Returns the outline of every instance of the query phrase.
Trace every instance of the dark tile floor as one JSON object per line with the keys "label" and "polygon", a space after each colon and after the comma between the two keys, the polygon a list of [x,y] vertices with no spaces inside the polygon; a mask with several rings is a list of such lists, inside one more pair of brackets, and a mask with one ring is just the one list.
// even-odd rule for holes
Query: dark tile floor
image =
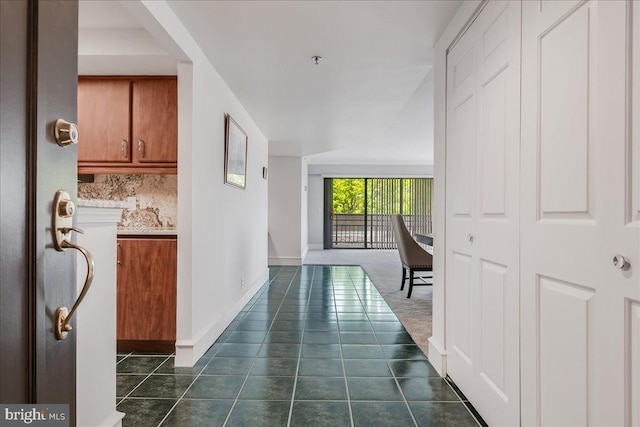
{"label": "dark tile floor", "polygon": [[124,426],[352,426],[479,426],[459,396],[436,372],[393,313],[360,267],[342,266],[271,267],[271,281],[258,292],[204,356],[191,368],[174,367],[173,355],[117,355],[117,409],[125,413]]}

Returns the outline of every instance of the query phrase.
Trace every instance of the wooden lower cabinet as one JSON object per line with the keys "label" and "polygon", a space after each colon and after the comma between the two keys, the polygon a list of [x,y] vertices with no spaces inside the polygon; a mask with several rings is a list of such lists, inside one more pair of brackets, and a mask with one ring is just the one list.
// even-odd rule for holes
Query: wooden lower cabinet
{"label": "wooden lower cabinet", "polygon": [[175,351],[176,329],[177,248],[177,240],[175,236],[118,237],[117,292],[117,347],[119,352],[137,351],[142,352],[171,352]]}

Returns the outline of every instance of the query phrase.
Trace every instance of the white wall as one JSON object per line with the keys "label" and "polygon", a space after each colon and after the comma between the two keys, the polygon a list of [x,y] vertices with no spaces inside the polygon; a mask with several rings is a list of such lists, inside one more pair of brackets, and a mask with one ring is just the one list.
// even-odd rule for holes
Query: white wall
{"label": "white wall", "polygon": [[[116,354],[116,276],[116,244],[117,234],[116,225],[120,220],[122,208],[101,208],[77,207],[77,226],[85,232],[77,235],[77,244],[87,248],[93,256],[97,271],[90,289],[77,311],[77,321],[78,327],[71,332],[77,336],[76,392],[77,404],[77,425],[81,427],[106,426],[118,426],[124,414],[116,410],[116,368],[114,361]],[[87,263],[82,254],[76,251],[77,257],[78,296],[84,286],[87,273]]]}
{"label": "white wall", "polygon": [[[306,251],[307,241],[306,233],[307,227],[306,207],[303,211],[303,201],[306,206],[307,193],[305,189],[307,182],[306,173],[307,169],[306,160],[299,157],[269,156],[269,188],[268,192],[269,208],[269,265],[300,265]],[[303,229],[305,234],[303,239]]]}
{"label": "white wall", "polygon": [[[262,167],[267,165],[268,141],[164,0],[151,2],[126,2],[125,6],[165,48],[182,60],[178,67],[179,95],[178,206],[178,288],[176,366],[192,366],[210,346],[250,298],[268,279],[267,254],[267,181],[262,178]],[[224,113],[230,113],[248,135],[247,174],[246,190],[241,190],[224,184]]]}
{"label": "white wall", "polygon": [[301,196],[300,201],[300,215],[301,229],[300,234],[301,238],[300,247],[301,257],[303,260],[308,250],[308,160],[303,157],[301,164],[301,185],[300,192]]}
{"label": "white wall", "polygon": [[308,238],[309,250],[322,250],[324,245],[323,233],[324,221],[324,178],[319,174],[308,174]]}

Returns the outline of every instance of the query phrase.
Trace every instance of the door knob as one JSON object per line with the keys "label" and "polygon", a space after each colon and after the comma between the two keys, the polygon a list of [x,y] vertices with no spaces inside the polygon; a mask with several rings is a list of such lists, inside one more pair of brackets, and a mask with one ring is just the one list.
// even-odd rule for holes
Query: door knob
{"label": "door knob", "polygon": [[468,234],[467,238],[470,243],[473,243],[474,239],[474,235],[472,234]]}
{"label": "door knob", "polygon": [[628,261],[624,256],[620,254],[616,254],[613,258],[612,261],[615,267],[619,269],[625,269],[630,266],[629,262]]}
{"label": "door knob", "polygon": [[57,119],[54,125],[54,136],[57,143],[62,147],[78,143],[79,133],[77,125],[69,122],[62,119]]}

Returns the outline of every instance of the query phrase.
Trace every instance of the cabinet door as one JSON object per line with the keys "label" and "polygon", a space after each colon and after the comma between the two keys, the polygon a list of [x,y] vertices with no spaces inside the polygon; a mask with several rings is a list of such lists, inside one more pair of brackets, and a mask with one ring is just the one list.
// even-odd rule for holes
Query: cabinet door
{"label": "cabinet door", "polygon": [[114,162],[123,163],[130,162],[130,92],[131,82],[127,80],[86,80],[80,79],[78,85],[78,122],[80,133],[80,141],[78,145],[78,162]]}
{"label": "cabinet door", "polygon": [[176,288],[177,244],[176,239],[118,238],[117,313],[117,337],[119,341],[167,341],[174,342],[176,338]]}
{"label": "cabinet door", "polygon": [[133,126],[132,130],[135,156],[136,161],[142,163],[177,163],[177,82],[174,78],[173,79],[139,80],[133,82]]}

